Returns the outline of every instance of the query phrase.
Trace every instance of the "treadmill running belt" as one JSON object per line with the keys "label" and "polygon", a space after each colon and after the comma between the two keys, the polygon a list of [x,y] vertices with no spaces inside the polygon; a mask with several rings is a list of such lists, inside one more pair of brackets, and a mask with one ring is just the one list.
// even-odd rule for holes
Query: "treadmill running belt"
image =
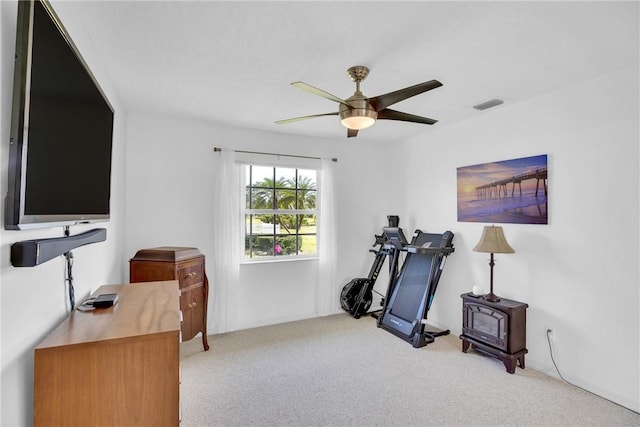
{"label": "treadmill running belt", "polygon": [[[450,330],[434,331],[429,331],[425,328],[427,316],[444,264],[444,258],[454,251],[452,243],[454,235],[450,230],[442,234],[429,234],[416,230],[410,244],[402,243],[401,247],[395,246],[389,283],[383,309],[378,318],[378,326],[392,333],[410,343],[415,348],[422,347],[434,341],[435,337],[449,334]],[[398,251],[406,252],[406,256],[398,274]]]}
{"label": "treadmill running belt", "polygon": [[422,306],[424,296],[426,292],[425,282],[428,284],[431,265],[434,255],[412,254],[408,256],[408,261],[402,274],[402,286],[398,288],[393,306],[390,313],[410,322],[416,319]]}

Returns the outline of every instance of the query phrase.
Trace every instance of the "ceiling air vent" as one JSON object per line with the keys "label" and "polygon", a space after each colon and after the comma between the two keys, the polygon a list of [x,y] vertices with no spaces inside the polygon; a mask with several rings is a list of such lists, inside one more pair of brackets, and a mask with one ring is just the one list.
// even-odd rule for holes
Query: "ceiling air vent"
{"label": "ceiling air vent", "polygon": [[487,101],[473,106],[474,109],[480,110],[484,110],[500,105],[504,103],[504,101],[500,99],[494,99]]}

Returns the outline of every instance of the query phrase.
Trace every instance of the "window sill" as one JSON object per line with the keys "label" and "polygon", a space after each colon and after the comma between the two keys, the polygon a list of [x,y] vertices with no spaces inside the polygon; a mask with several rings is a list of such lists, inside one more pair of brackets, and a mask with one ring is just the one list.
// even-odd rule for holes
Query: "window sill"
{"label": "window sill", "polygon": [[314,255],[315,256],[295,257],[277,257],[265,259],[244,259],[239,263],[242,265],[247,265],[262,264],[273,263],[292,262],[309,261],[318,260],[320,256]]}

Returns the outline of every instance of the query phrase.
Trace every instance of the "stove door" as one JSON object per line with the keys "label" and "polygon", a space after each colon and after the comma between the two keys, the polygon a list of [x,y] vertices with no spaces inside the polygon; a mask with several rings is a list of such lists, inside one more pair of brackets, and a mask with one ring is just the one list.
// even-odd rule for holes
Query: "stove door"
{"label": "stove door", "polygon": [[463,314],[463,334],[480,341],[499,348],[504,351],[507,351],[508,323],[508,314],[493,308],[473,303],[465,303]]}

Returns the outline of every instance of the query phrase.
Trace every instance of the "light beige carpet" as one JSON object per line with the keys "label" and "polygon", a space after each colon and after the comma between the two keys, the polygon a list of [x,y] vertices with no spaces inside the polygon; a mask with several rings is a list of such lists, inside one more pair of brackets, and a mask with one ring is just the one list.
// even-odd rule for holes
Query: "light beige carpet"
{"label": "light beige carpet", "polygon": [[374,318],[355,319],[345,314],[210,336],[211,350],[203,352],[200,338],[181,344],[182,379],[181,390],[182,427],[205,426],[496,426],[640,426],[639,414],[531,369],[516,369],[514,376],[506,373],[502,362],[473,351],[462,353],[458,336],[438,337],[434,343],[419,349],[377,327]]}

